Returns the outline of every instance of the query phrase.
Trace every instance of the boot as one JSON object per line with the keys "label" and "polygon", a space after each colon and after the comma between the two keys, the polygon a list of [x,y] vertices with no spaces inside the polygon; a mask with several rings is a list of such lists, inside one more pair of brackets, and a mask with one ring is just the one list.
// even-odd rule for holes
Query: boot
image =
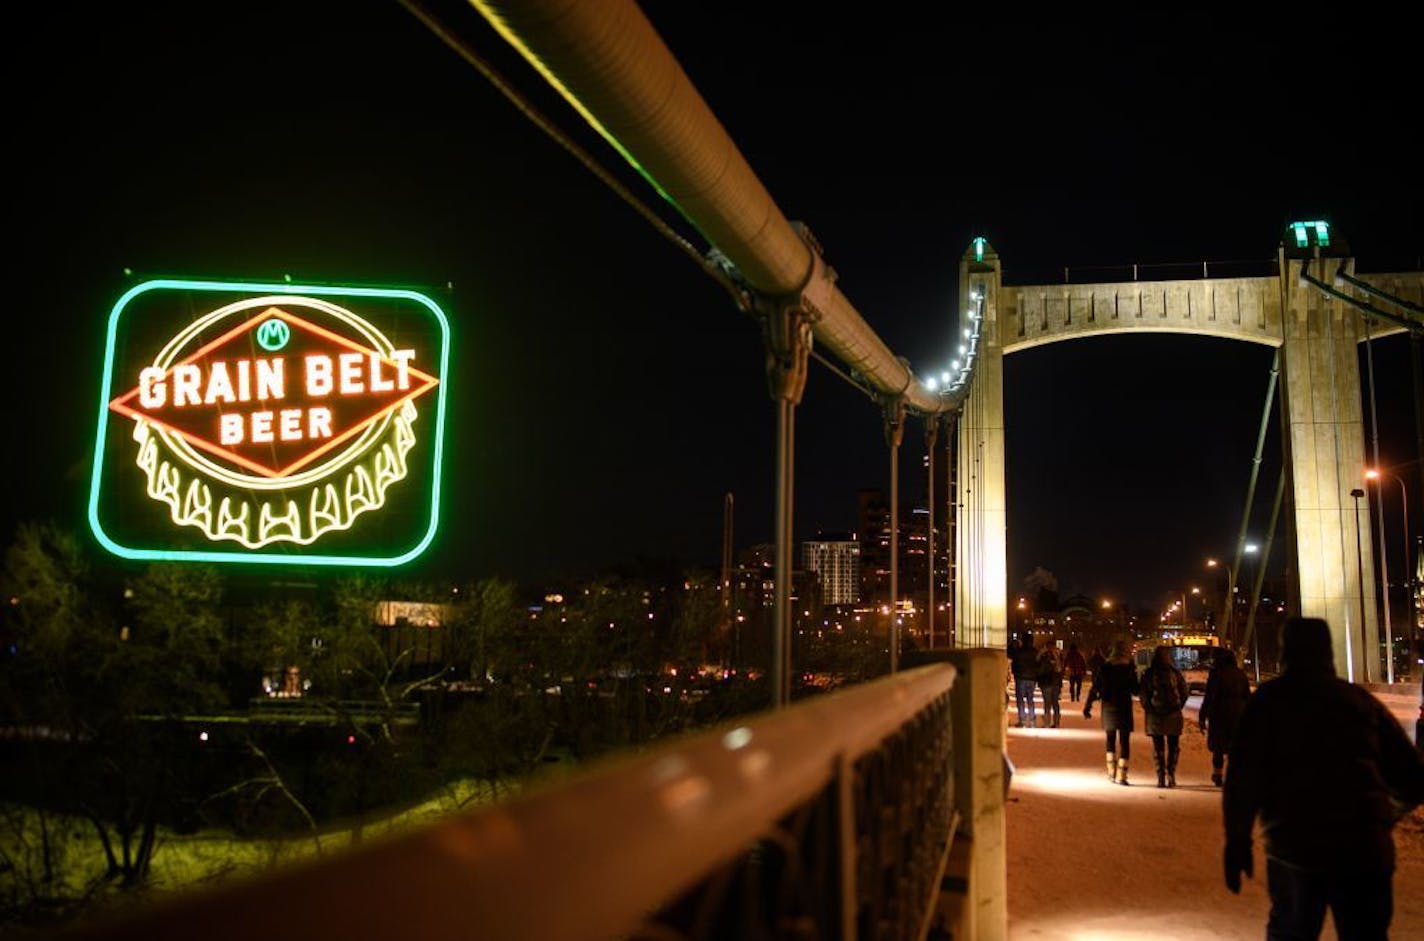
{"label": "boot", "polygon": [[1106,752],[1107,777],[1111,781],[1116,781],[1116,761],[1114,752]]}
{"label": "boot", "polygon": [[1167,786],[1167,771],[1163,752],[1159,749],[1154,749],[1154,764],[1156,772],[1157,782],[1157,787],[1164,788]]}
{"label": "boot", "polygon": [[1169,747],[1168,754],[1166,774],[1167,782],[1167,787],[1174,788],[1177,786],[1175,771],[1180,753],[1178,749]]}
{"label": "boot", "polygon": [[1117,762],[1117,783],[1126,786],[1128,785],[1128,760],[1124,758],[1119,758]]}
{"label": "boot", "polygon": [[1222,765],[1214,763],[1211,778],[1213,785],[1219,787],[1223,785],[1224,778]]}

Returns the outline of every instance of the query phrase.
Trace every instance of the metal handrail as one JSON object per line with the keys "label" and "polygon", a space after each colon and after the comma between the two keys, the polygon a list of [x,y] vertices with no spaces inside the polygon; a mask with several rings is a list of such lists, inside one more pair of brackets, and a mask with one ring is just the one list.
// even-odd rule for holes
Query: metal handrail
{"label": "metal handrail", "polygon": [[[957,819],[954,813],[949,698],[957,672],[950,664],[933,664],[815,698],[737,725],[676,740],[645,755],[621,759],[511,800],[338,856],[294,866],[258,879],[172,900],[125,920],[76,928],[74,938],[249,940],[255,937],[340,937],[344,939],[565,939],[718,936],[727,916],[830,920],[819,937],[925,937]],[[747,911],[725,916],[726,906],[767,883],[792,910],[779,913],[762,898]],[[694,897],[703,929],[662,927],[670,922],[658,913]],[[706,915],[721,904],[722,922]],[[807,891],[819,898],[802,905]],[[802,886],[786,884],[799,873]]]}

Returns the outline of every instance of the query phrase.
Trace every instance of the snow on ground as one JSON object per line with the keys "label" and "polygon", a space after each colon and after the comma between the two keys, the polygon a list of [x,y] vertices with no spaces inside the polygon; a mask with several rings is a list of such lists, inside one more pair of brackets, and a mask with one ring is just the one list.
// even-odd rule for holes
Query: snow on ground
{"label": "snow on ground", "polygon": [[[1150,739],[1143,733],[1140,709],[1132,740],[1128,788],[1107,781],[1099,713],[1084,720],[1081,702],[1071,704],[1064,696],[1060,729],[1017,729],[1013,702],[1008,706],[1008,753],[1014,769],[1007,812],[1009,938],[1013,941],[1183,941],[1264,938],[1269,902],[1264,883],[1265,860],[1258,838],[1255,851],[1256,878],[1246,881],[1239,897],[1224,888],[1221,858],[1223,839],[1220,790],[1210,783],[1210,754],[1195,722],[1200,696],[1190,699],[1176,789],[1157,789]],[[1419,809],[1395,830],[1399,864],[1394,880],[1395,912],[1390,935],[1393,939],[1424,938],[1424,850],[1424,809]],[[1337,938],[1328,918],[1322,938]]]}

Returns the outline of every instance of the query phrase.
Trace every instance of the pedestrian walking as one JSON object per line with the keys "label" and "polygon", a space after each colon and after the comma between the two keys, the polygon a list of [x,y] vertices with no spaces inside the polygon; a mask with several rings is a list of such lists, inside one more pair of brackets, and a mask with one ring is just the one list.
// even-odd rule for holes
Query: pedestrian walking
{"label": "pedestrian walking", "polygon": [[1064,672],[1063,653],[1051,639],[1043,647],[1038,656],[1037,669],[1037,682],[1044,704],[1044,727],[1059,728],[1061,720],[1061,711],[1060,704]]}
{"label": "pedestrian walking", "polygon": [[1083,713],[1089,719],[1094,702],[1102,701],[1101,720],[1106,737],[1106,761],[1109,780],[1128,786],[1128,766],[1130,755],[1130,734],[1134,727],[1133,698],[1138,688],[1136,669],[1129,656],[1128,644],[1124,641],[1117,641],[1112,645],[1110,658],[1095,672]]}
{"label": "pedestrian walking", "polygon": [[1232,893],[1239,893],[1242,875],[1253,876],[1252,830],[1259,815],[1265,846],[1267,887],[1271,902],[1267,939],[1316,939],[1320,934],[1328,907],[1340,940],[1386,939],[1393,910],[1394,824],[1424,800],[1424,760],[1398,721],[1369,691],[1336,677],[1328,623],[1318,618],[1290,618],[1281,629],[1282,676],[1263,683],[1248,700],[1230,750],[1223,795],[1225,884]]}
{"label": "pedestrian walking", "polygon": [[1199,726],[1206,734],[1212,762],[1211,780],[1214,785],[1221,786],[1224,779],[1223,768],[1244,709],[1251,692],[1248,677],[1237,664],[1234,652],[1222,648],[1217,653],[1207,681],[1203,698],[1199,711]]}
{"label": "pedestrian walking", "polygon": [[1019,645],[1016,639],[1010,638],[1005,648],[1006,660],[1006,671],[1004,679],[1006,687],[1005,695],[1005,709],[1007,709],[1010,699],[1009,689],[1013,690],[1016,698],[1017,684],[1013,669]]}
{"label": "pedestrian walking", "polygon": [[1159,645],[1154,649],[1151,661],[1139,680],[1140,698],[1143,706],[1145,730],[1153,744],[1154,762],[1158,787],[1177,787],[1175,774],[1180,754],[1180,738],[1184,725],[1183,711],[1189,694],[1189,688],[1185,678],[1173,661],[1171,646]]}
{"label": "pedestrian walking", "polygon": [[1033,637],[1026,633],[1013,656],[1011,667],[1015,683],[1015,692],[1018,718],[1017,727],[1023,728],[1027,720],[1027,727],[1032,728],[1036,725],[1036,711],[1034,699],[1034,692],[1037,681],[1037,661],[1038,653],[1033,644]]}
{"label": "pedestrian walking", "polygon": [[1070,642],[1064,658],[1064,668],[1068,683],[1070,702],[1077,702],[1081,700],[1083,682],[1087,669],[1087,662],[1075,642]]}

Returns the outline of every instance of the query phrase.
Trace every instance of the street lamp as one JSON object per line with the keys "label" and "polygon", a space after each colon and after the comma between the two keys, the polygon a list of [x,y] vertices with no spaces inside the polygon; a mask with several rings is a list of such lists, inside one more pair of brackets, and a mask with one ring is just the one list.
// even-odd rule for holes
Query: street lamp
{"label": "street lamp", "polygon": [[[1360,627],[1362,642],[1365,637],[1365,605],[1363,589],[1362,547],[1359,517],[1359,498],[1365,495],[1362,488],[1353,488],[1349,493],[1354,500],[1357,553],[1357,573],[1360,604]],[[1349,682],[1354,682],[1353,671],[1353,660],[1351,648],[1352,631],[1346,630],[1346,649]],[[1362,657],[1365,681],[1369,682],[1368,655]]]}
{"label": "street lamp", "polygon": [[1221,593],[1221,620],[1216,626],[1216,633],[1223,643],[1229,639],[1229,630],[1232,619],[1231,577],[1229,567],[1222,565],[1217,558],[1206,558],[1205,566],[1214,571],[1219,570],[1223,578]]}
{"label": "street lamp", "polygon": [[[1251,571],[1252,576],[1251,587],[1248,597],[1249,610],[1247,616],[1247,628],[1252,641],[1252,655],[1255,678],[1259,686],[1260,679],[1259,635],[1255,629],[1255,622],[1256,609],[1259,603],[1256,590],[1258,565],[1253,563]],[[1243,553],[1254,557],[1260,548],[1255,543],[1248,543],[1243,546]]]}
{"label": "street lamp", "polygon": [[[1404,543],[1403,561],[1408,617],[1409,632],[1412,640],[1416,621],[1412,573],[1410,565],[1409,508],[1405,483],[1399,476],[1387,470],[1367,469],[1364,477],[1378,483],[1383,472],[1400,484]],[[1389,682],[1394,682],[1393,641],[1389,618],[1388,574],[1385,559],[1385,537],[1383,519],[1383,494],[1381,490],[1380,495],[1380,544],[1382,575],[1386,616],[1387,641],[1389,650]]]}

